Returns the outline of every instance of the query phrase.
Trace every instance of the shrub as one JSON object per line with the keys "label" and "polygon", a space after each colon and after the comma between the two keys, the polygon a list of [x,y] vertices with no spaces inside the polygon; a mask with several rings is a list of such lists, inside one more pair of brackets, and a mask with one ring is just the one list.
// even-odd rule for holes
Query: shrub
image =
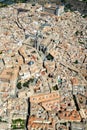
{"label": "shrub", "polygon": [[74,60],[76,61],[73,63],[78,64],[79,63],[78,60]]}
{"label": "shrub", "polygon": [[22,88],[21,83],[22,82],[18,82],[17,84],[17,88],[20,89]]}
{"label": "shrub", "polygon": [[58,90],[58,86],[56,84],[54,87],[53,85],[53,90]]}

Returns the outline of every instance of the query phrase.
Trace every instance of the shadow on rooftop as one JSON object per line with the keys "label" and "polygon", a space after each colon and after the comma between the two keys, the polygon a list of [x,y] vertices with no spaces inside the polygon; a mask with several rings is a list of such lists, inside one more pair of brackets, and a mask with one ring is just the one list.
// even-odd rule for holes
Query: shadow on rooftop
{"label": "shadow on rooftop", "polygon": [[81,13],[83,15],[87,16],[87,0],[0,0],[0,7],[2,7],[10,5],[16,3],[24,3],[29,2],[33,4],[34,6],[36,2],[37,3],[38,1],[38,3],[43,5],[48,2],[50,3],[54,3],[58,4],[62,3],[65,4],[65,11],[69,11],[67,10],[73,11],[77,11]]}
{"label": "shadow on rooftop", "polygon": [[26,0],[0,0],[0,7],[4,7],[12,4],[19,3],[24,3],[28,1]]}
{"label": "shadow on rooftop", "polygon": [[29,97],[27,101],[28,105],[28,112],[26,120],[26,130],[28,130],[27,126],[29,125],[28,122],[30,115],[30,110],[31,106],[30,99]]}
{"label": "shadow on rooftop", "polygon": [[81,15],[86,16],[87,18],[87,0],[66,0],[67,2],[65,4],[65,10],[69,10],[68,9],[71,11],[77,11],[81,13]]}

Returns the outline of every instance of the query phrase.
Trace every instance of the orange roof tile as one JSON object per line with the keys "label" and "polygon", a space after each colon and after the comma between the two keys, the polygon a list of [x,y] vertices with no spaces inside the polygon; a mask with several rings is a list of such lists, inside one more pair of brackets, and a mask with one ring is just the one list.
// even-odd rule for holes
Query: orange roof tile
{"label": "orange roof tile", "polygon": [[45,94],[41,94],[33,96],[30,97],[30,101],[33,103],[40,103],[41,102],[53,100],[59,98],[59,93],[57,92],[53,92],[51,93]]}
{"label": "orange roof tile", "polygon": [[44,102],[42,102],[42,106],[48,111],[55,110],[57,111],[61,109],[60,108],[59,101],[60,103],[59,99],[55,99],[55,100]]}
{"label": "orange roof tile", "polygon": [[74,121],[78,121],[76,122],[81,121],[81,118],[79,112],[75,110],[71,111],[64,111],[60,113],[59,112],[59,117],[61,120]]}
{"label": "orange roof tile", "polygon": [[71,79],[72,84],[74,85],[78,85],[79,83],[78,79],[75,77]]}

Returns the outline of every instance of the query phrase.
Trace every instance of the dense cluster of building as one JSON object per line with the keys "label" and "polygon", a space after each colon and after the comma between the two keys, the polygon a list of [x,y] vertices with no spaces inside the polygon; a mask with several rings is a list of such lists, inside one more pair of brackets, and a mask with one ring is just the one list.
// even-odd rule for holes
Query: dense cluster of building
{"label": "dense cluster of building", "polygon": [[40,4],[33,5],[26,3],[21,4],[11,5],[5,8],[1,8],[0,15],[0,130],[10,130],[16,129],[25,130],[23,129],[32,130],[87,130],[87,69],[87,19],[82,17],[79,12],[64,12],[64,5],[58,6],[55,4],[46,4],[43,8]]}

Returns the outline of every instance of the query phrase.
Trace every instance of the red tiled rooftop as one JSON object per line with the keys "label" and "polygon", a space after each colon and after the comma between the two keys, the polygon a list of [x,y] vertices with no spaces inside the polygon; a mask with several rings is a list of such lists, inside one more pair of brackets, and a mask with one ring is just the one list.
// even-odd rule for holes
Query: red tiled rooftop
{"label": "red tiled rooftop", "polygon": [[74,85],[78,85],[79,83],[78,79],[74,77],[74,78],[71,79],[72,84]]}
{"label": "red tiled rooftop", "polygon": [[76,122],[81,121],[81,118],[79,112],[75,110],[72,111],[64,111],[59,113],[59,117],[61,120],[74,121],[78,121]]}
{"label": "red tiled rooftop", "polygon": [[60,100],[59,99],[55,99],[55,100],[48,101],[46,102],[42,102],[42,106],[48,111],[55,110],[57,111],[60,110],[60,105],[59,104]]}
{"label": "red tiled rooftop", "polygon": [[30,102],[34,103],[38,103],[42,102],[46,101],[44,102],[52,100],[59,98],[59,93],[57,92],[53,92],[51,93],[45,94],[41,94],[33,96],[30,97]]}

